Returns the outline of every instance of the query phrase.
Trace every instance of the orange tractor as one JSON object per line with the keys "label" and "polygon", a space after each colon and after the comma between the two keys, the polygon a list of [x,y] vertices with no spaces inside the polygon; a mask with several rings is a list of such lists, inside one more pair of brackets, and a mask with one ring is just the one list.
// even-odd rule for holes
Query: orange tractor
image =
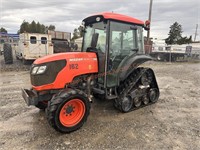
{"label": "orange tractor", "polygon": [[114,104],[114,107],[122,112],[129,112],[156,102],[159,97],[159,90],[153,70],[149,68],[138,67],[143,63],[152,59],[151,57],[144,54],[143,29],[149,30],[149,25],[148,21],[145,23],[137,19],[124,15],[113,13],[100,13],[88,17],[83,20],[84,30],[84,34],[81,52],[69,52],[50,55],[36,60],[31,67],[30,75],[31,79],[32,89],[22,89],[22,95],[28,105],[33,105],[41,109],[45,109],[48,121],[51,126],[58,131],[65,133],[69,133],[78,129],[82,126],[87,119],[90,111],[90,105],[94,98],[102,98],[106,100],[112,100]]}

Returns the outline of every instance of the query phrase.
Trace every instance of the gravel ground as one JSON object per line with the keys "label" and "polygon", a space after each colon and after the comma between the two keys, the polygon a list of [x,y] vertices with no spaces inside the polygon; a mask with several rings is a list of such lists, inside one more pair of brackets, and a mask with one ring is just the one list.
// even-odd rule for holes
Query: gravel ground
{"label": "gravel ground", "polygon": [[34,107],[27,107],[21,95],[21,87],[30,87],[29,70],[30,66],[23,66],[20,61],[15,60],[14,65],[4,65],[3,58],[4,57],[0,56],[0,138],[0,149],[75,149],[153,149],[181,149],[200,150],[200,74],[200,63],[175,63],[151,62],[145,65],[154,69],[160,89],[160,97],[157,103],[129,113],[123,114],[114,109],[111,101],[104,101],[104,102],[96,100],[92,105],[90,116],[89,116],[87,121],[81,129],[70,134],[62,134],[57,132],[49,126],[45,117],[45,113]]}

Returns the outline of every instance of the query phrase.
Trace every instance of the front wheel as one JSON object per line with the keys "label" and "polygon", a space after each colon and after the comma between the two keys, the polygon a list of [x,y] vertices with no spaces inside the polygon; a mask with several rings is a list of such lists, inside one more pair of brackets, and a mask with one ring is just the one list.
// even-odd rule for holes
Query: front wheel
{"label": "front wheel", "polygon": [[50,125],[55,129],[60,132],[65,133],[69,133],[78,129],[86,122],[88,116],[90,111],[90,103],[85,93],[81,91],[77,90],[67,89],[60,92],[56,95],[49,101],[46,113],[47,113],[47,118]]}

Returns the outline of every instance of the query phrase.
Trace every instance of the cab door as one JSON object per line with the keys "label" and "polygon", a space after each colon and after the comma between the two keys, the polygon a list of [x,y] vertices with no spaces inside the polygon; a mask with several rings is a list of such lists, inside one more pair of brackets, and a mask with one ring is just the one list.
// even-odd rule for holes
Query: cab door
{"label": "cab door", "polygon": [[123,63],[132,57],[133,57],[134,53],[135,55],[139,49],[137,39],[137,30],[136,26],[135,28],[132,27],[133,25],[122,23],[111,21],[110,24],[110,34],[109,51],[107,73],[107,87],[115,87],[118,83],[118,78],[117,80],[118,74],[122,71],[127,71],[125,70],[129,68],[125,68],[127,67],[122,68],[121,65]]}
{"label": "cab door", "polygon": [[[107,43],[107,24],[106,24],[103,22],[99,22],[85,27],[83,42],[83,44],[82,51],[89,52],[94,52],[97,54],[98,60],[98,75],[97,82],[102,86],[106,86],[104,85],[105,77],[105,70],[107,63],[106,57],[107,55],[107,46],[105,45],[109,45]],[[95,42],[94,46],[92,43],[93,43],[93,41],[95,41],[94,44]],[[96,35],[96,40],[95,38]]]}

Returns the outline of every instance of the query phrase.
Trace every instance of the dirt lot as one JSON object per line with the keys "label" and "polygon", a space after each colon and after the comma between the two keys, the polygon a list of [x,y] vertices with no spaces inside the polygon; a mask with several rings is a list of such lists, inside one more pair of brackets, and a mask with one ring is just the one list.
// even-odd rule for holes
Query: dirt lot
{"label": "dirt lot", "polygon": [[87,121],[81,129],[70,134],[61,134],[52,129],[48,124],[45,117],[45,113],[33,107],[27,107],[23,99],[22,98],[20,88],[30,86],[29,77],[29,66],[23,66],[19,61],[15,61],[15,65],[7,65],[5,66],[2,60],[3,56],[0,56],[1,73],[0,74],[0,149],[149,149],[182,149],[199,150],[200,148],[200,63],[178,63],[150,62],[147,65],[153,68],[155,72],[161,92],[159,100],[156,104],[147,107],[125,114],[121,113],[114,109],[111,102],[107,102],[95,101],[92,105],[91,113]]}

